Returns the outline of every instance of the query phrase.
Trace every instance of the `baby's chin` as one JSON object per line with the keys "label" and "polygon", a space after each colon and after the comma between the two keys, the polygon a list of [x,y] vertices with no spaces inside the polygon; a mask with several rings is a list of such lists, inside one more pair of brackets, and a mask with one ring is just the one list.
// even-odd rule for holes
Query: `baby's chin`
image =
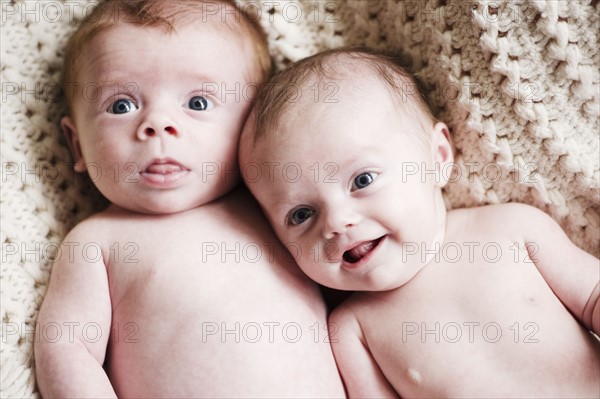
{"label": "baby's chin", "polygon": [[179,213],[187,211],[195,208],[204,204],[180,206],[176,204],[132,204],[113,202],[111,206],[115,209],[120,209],[127,212],[146,215],[167,215]]}
{"label": "baby's chin", "polygon": [[125,201],[111,201],[114,206],[123,210],[134,213],[148,215],[170,215],[188,211],[201,206],[206,205],[214,201],[226,193],[219,193],[219,195],[214,195],[208,196],[192,201],[186,199],[184,195],[176,200],[160,200],[150,201],[146,200],[133,203]]}
{"label": "baby's chin", "polygon": [[[238,185],[238,181],[232,180],[226,184],[212,185],[206,185],[199,189],[166,190],[149,192],[133,191],[128,195],[124,193],[115,194],[114,192],[107,194],[103,193],[113,206],[129,212],[150,215],[166,215],[179,213],[191,210],[198,207],[209,204],[233,191]],[[193,184],[202,184],[200,181]]]}
{"label": "baby's chin", "polygon": [[343,291],[382,292],[396,290],[409,282],[414,278],[417,273],[412,273],[409,275],[401,273],[392,274],[388,271],[382,273],[372,272],[367,275],[360,276],[356,275],[351,278],[328,279],[321,276],[312,276],[308,275],[311,279],[319,284],[331,289]]}
{"label": "baby's chin", "polygon": [[399,288],[405,284],[396,284],[384,283],[380,284],[358,283],[353,284],[321,284],[327,287],[341,291],[350,291],[373,292],[381,292],[390,291]]}

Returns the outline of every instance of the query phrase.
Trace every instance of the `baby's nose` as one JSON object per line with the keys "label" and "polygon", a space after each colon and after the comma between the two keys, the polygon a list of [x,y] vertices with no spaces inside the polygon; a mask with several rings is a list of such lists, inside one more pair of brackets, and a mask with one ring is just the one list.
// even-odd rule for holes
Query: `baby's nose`
{"label": "baby's nose", "polygon": [[348,229],[352,228],[358,222],[356,215],[349,210],[341,207],[331,209],[328,211],[324,221],[325,224],[324,229],[324,237],[327,239],[331,239],[338,235],[346,233]]}
{"label": "baby's nose", "polygon": [[[173,126],[169,125],[168,126],[164,126],[162,129],[158,129],[159,132],[165,132],[166,134],[175,136],[178,135],[177,129]],[[142,134],[147,137],[152,137],[156,135],[157,134],[157,130],[153,127],[152,126],[148,126],[144,128]]]}
{"label": "baby's nose", "polygon": [[139,127],[137,133],[138,140],[146,140],[147,138],[162,135],[177,137],[180,135],[179,129],[173,121],[166,117],[155,115],[149,115],[142,123]]}

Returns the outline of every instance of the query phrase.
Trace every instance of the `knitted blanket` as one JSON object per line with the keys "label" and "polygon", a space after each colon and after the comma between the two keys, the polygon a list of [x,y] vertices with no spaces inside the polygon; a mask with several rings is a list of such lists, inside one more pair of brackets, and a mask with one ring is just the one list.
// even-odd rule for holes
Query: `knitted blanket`
{"label": "knitted blanket", "polygon": [[[260,18],[269,35],[271,53],[278,68],[321,50],[344,45],[361,45],[398,52],[407,62],[411,71],[420,74],[441,117],[450,126],[456,149],[455,175],[445,193],[448,208],[514,201],[527,203],[544,210],[559,222],[574,242],[597,257],[600,253],[599,116],[600,112],[598,35],[600,31],[600,7],[597,0],[474,0],[364,1],[240,1]],[[32,352],[37,312],[45,294],[53,259],[60,255],[58,245],[71,227],[103,206],[105,202],[85,178],[72,172],[72,162],[58,125],[64,110],[58,84],[65,39],[94,3],[83,1],[27,1],[1,0],[2,87],[1,118],[1,294],[1,397],[38,397]],[[41,333],[51,339],[57,332],[48,330]]]}

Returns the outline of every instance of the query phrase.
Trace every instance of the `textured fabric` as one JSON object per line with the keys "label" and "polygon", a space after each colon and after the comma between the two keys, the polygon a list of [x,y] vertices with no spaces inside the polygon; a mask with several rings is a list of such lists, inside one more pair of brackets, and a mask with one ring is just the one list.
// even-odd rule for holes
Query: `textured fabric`
{"label": "textured fabric", "polygon": [[[488,1],[314,1],[290,1],[240,2],[243,6],[258,13],[269,36],[271,52],[278,67],[324,49],[346,45],[361,45],[398,52],[424,81],[442,120],[450,125],[456,149],[457,174],[445,193],[449,208],[514,201],[531,204],[547,212],[558,221],[577,245],[599,256],[599,64],[598,42],[600,6],[597,1],[556,1],[552,0]],[[2,49],[1,157],[2,161],[1,216],[2,265],[0,282],[2,329],[0,397],[37,397],[32,353],[36,315],[46,290],[53,258],[65,255],[56,252],[59,244],[69,229],[105,203],[86,179],[72,173],[72,162],[58,123],[64,111],[58,85],[64,44],[69,34],[92,5],[82,1],[2,1],[1,31]]]}

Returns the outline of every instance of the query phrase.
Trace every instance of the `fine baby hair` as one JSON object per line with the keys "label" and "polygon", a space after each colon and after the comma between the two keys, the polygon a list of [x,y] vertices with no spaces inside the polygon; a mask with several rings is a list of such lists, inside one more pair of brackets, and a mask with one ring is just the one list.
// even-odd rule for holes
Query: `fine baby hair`
{"label": "fine baby hair", "polygon": [[390,94],[398,109],[417,119],[423,124],[431,126],[437,121],[424,91],[423,85],[418,76],[409,73],[402,65],[401,58],[393,54],[378,51],[363,47],[349,47],[323,51],[293,64],[275,76],[259,90],[255,103],[253,128],[248,130],[254,135],[254,144],[269,134],[276,134],[281,117],[291,105],[299,101],[302,96],[309,96],[313,94],[308,86],[311,79],[316,77],[320,86],[326,96],[324,102],[335,102],[336,81],[347,78],[349,71],[364,69],[385,82]]}
{"label": "fine baby hair", "polygon": [[201,23],[224,29],[228,29],[241,36],[250,38],[252,45],[251,51],[255,54],[255,61],[258,65],[259,74],[254,80],[261,82],[267,79],[272,73],[272,63],[269,53],[265,34],[258,24],[256,19],[250,15],[242,8],[236,7],[235,2],[231,0],[186,0],[180,1],[158,0],[112,0],[101,2],[90,12],[71,36],[65,48],[64,63],[64,70],[62,79],[67,105],[71,111],[72,104],[75,94],[79,60],[82,52],[96,35],[120,22],[124,22],[145,27],[156,27],[164,30],[168,33],[177,34],[177,24],[187,22],[197,24]]}

